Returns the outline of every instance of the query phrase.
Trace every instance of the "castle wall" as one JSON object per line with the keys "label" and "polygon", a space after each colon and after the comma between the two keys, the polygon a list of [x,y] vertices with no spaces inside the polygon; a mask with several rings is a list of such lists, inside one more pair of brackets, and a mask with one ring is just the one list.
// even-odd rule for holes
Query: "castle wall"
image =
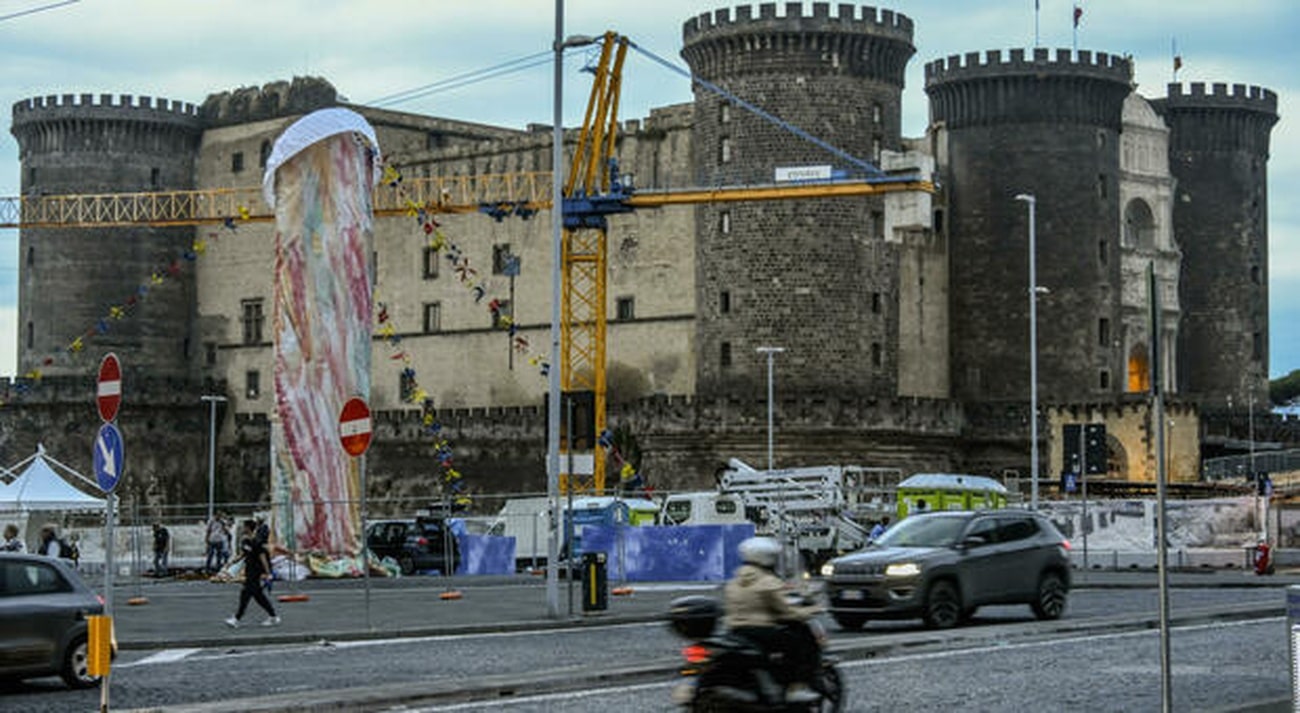
{"label": "castle wall", "polygon": [[[840,393],[891,396],[897,392],[898,247],[884,240],[883,202],[878,198],[853,198],[697,206],[697,392],[705,396],[729,393],[763,393],[767,360],[754,351],[759,346],[783,346],[775,389],[783,393]],[[782,17],[771,3],[717,10],[685,22],[682,55],[696,75],[756,104],[850,155],[878,163],[882,150],[900,148],[902,74],[913,51],[911,19],[891,12],[840,4],[832,16],[828,3],[815,3],[807,14],[800,3],[786,3]],[[696,84],[693,128],[695,183],[702,186],[771,183],[777,168],[827,164],[861,177],[862,168]]]}
{"label": "castle wall", "polygon": [[1266,401],[1268,369],[1268,295],[1267,166],[1270,132],[1277,119],[1277,95],[1260,87],[1217,83],[1208,88],[1201,82],[1189,85],[1169,84],[1167,97],[1152,103],[1172,129],[1168,161],[1178,185],[1173,224],[1186,265],[1204,268],[1185,270],[1178,295],[1184,312],[1179,336],[1180,390],[1207,405],[1229,395],[1245,404],[1252,394],[1258,403]]}
{"label": "castle wall", "polygon": [[1120,392],[1120,351],[1101,335],[1101,319],[1115,326],[1119,319],[1119,263],[1100,257],[1099,241],[1112,241],[1119,216],[1117,189],[1122,102],[1129,92],[1130,61],[1102,53],[1036,50],[1029,57],[1021,50],[949,57],[926,65],[926,90],[931,99],[931,123],[941,127],[949,162],[939,169],[946,189],[951,276],[953,396],[968,401],[1029,398],[1028,216],[1026,204],[1015,199],[1022,192],[1036,196],[1037,283],[1049,291],[1037,297],[1039,397],[1046,402],[1087,400]]}

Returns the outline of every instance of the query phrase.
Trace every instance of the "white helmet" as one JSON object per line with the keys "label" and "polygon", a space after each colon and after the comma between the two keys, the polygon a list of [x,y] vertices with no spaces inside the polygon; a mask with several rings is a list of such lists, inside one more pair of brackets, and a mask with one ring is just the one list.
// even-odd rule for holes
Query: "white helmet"
{"label": "white helmet", "polygon": [[765,568],[772,569],[776,567],[781,549],[781,544],[771,537],[750,537],[739,543],[738,550],[743,562]]}

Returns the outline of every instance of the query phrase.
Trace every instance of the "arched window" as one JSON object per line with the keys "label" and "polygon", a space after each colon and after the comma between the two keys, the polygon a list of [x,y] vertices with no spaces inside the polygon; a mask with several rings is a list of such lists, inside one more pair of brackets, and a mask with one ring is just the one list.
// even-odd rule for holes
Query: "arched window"
{"label": "arched window", "polygon": [[1124,216],[1124,229],[1123,234],[1124,246],[1151,249],[1155,247],[1156,226],[1153,214],[1147,203],[1141,199],[1133,199],[1126,206]]}
{"label": "arched window", "polygon": [[1126,391],[1130,393],[1142,393],[1150,390],[1150,364],[1147,345],[1143,343],[1137,343],[1130,349],[1127,362],[1127,376]]}

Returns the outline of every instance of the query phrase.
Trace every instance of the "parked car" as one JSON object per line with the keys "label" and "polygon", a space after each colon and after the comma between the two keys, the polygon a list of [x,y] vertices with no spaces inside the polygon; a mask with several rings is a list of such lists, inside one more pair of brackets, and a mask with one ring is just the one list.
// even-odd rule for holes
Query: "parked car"
{"label": "parked car", "polygon": [[444,574],[454,572],[458,557],[456,538],[445,531],[446,519],[413,518],[380,520],[369,523],[367,530],[367,543],[372,553],[378,557],[390,557],[398,563],[402,573],[408,575],[425,570],[437,570]]}
{"label": "parked car", "polygon": [[72,688],[86,688],[97,685],[99,678],[88,675],[88,625],[85,617],[103,613],[104,600],[88,587],[68,561],[30,554],[0,553],[0,678],[22,679],[58,675]]}
{"label": "parked car", "polygon": [[1070,583],[1069,542],[1046,517],[1027,510],[957,511],[912,514],[888,529],[879,539],[859,551],[834,559],[822,567],[832,616],[844,630],[858,630],[871,618],[922,618],[931,628],[948,628],[966,621],[979,606],[998,604],[1028,604],[1039,619],[1058,619],[1065,610]]}

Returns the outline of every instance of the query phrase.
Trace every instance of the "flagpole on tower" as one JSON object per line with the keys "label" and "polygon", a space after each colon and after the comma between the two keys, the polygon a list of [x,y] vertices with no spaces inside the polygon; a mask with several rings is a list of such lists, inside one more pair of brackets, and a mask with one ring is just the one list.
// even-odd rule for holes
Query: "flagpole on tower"
{"label": "flagpole on tower", "polygon": [[1035,7],[1034,18],[1034,47],[1037,48],[1040,46],[1040,18],[1041,0],[1035,0],[1034,3]]}
{"label": "flagpole on tower", "polygon": [[1078,30],[1081,17],[1083,13],[1083,9],[1077,0],[1076,1],[1073,6],[1072,16],[1073,28],[1073,50],[1077,55],[1078,47]]}
{"label": "flagpole on tower", "polygon": [[1182,66],[1182,59],[1180,54],[1178,53],[1176,37],[1171,37],[1172,71],[1172,81],[1177,84],[1178,78],[1178,72]]}

